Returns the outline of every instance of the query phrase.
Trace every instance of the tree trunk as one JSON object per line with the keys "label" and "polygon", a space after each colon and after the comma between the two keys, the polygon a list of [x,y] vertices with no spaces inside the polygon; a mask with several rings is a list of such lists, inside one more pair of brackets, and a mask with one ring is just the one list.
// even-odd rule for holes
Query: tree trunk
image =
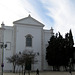
{"label": "tree trunk", "polygon": [[30,70],[28,70],[28,74],[30,75]]}
{"label": "tree trunk", "polygon": [[26,70],[25,69],[25,65],[24,67],[24,75],[25,75]]}
{"label": "tree trunk", "polygon": [[53,65],[53,71],[57,70],[56,69],[55,65],[54,67]]}
{"label": "tree trunk", "polygon": [[22,75],[23,75],[23,64],[22,66]]}
{"label": "tree trunk", "polygon": [[20,75],[20,67],[19,69],[19,75]]}
{"label": "tree trunk", "polygon": [[14,66],[13,73],[15,73],[15,64]]}

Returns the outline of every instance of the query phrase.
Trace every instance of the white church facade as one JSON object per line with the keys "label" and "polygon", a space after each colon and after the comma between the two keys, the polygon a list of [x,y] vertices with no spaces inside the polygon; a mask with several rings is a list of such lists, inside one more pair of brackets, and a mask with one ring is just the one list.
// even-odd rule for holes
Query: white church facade
{"label": "white church facade", "polygon": [[[3,63],[4,61],[4,71],[11,71],[13,68],[12,64],[8,63],[6,59],[6,57],[8,57],[12,56],[12,55],[17,53],[22,52],[25,50],[30,50],[38,54],[37,58],[38,60],[38,62],[33,64],[32,66],[32,70],[36,70],[38,68],[40,70],[50,70],[50,67],[49,67],[45,58],[46,54],[46,48],[48,44],[48,42],[53,34],[53,30],[52,28],[49,30],[47,30],[43,29],[44,25],[38,21],[33,18],[29,15],[28,17],[18,20],[13,22],[14,25],[12,26],[5,26],[3,23],[0,29],[0,42],[4,42],[4,44],[7,44],[7,48],[5,49],[4,50],[4,55],[3,59],[4,57]],[[0,63],[1,65],[2,60],[1,62],[2,58],[2,50],[0,47],[0,60],[1,58]],[[30,41],[28,42],[27,43],[27,38],[31,38],[31,44]],[[1,67],[0,65],[0,69],[1,71]]]}

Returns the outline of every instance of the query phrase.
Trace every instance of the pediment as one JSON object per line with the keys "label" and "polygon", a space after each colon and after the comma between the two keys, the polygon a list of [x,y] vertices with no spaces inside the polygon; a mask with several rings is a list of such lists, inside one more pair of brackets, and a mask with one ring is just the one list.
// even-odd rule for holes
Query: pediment
{"label": "pediment", "polygon": [[18,20],[13,22],[13,24],[17,24],[26,25],[33,25],[40,26],[44,27],[44,24],[40,23],[40,22],[33,18],[29,15],[28,17]]}

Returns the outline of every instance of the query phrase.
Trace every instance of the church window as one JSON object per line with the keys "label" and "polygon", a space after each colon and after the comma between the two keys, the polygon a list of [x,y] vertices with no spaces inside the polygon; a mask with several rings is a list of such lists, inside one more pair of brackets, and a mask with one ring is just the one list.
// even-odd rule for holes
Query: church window
{"label": "church window", "polygon": [[31,35],[27,35],[26,38],[26,46],[28,47],[32,47],[32,36]]}

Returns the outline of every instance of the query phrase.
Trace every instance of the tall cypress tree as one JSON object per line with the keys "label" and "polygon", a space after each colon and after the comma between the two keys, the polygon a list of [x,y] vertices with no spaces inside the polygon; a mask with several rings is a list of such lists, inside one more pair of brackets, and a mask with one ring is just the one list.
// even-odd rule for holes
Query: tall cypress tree
{"label": "tall cypress tree", "polygon": [[68,66],[69,59],[72,58],[73,58],[73,47],[74,43],[72,33],[71,29],[69,32],[69,33],[66,34],[64,39],[60,33],[58,33],[54,36],[51,37],[50,41],[48,41],[48,45],[49,44],[47,48],[46,49],[46,59],[49,65],[54,66],[59,66],[57,67],[62,66]]}
{"label": "tall cypress tree", "polygon": [[74,43],[72,33],[71,28],[69,32],[69,33],[66,34],[64,40],[64,45],[65,47],[64,48],[65,58],[67,62],[66,61],[67,65],[70,60],[70,58],[73,58],[74,48],[73,47]]}
{"label": "tall cypress tree", "polygon": [[58,67],[62,65],[63,65],[64,61],[63,63],[64,59],[64,58],[63,54],[64,56],[63,47],[64,43],[63,42],[64,40],[61,34],[60,33],[56,33],[56,35],[51,37],[50,41],[48,42],[49,44],[47,48],[46,49],[46,59],[49,65]]}
{"label": "tall cypress tree", "polygon": [[48,65],[50,65],[54,66],[55,62],[54,58],[55,60],[55,48],[54,50],[55,42],[54,44],[55,40],[55,36],[52,36],[50,40],[49,42],[48,40],[48,44],[49,44],[47,48],[46,49],[46,59],[48,63]]}
{"label": "tall cypress tree", "polygon": [[69,35],[69,46],[72,47],[73,47],[74,43],[72,33],[71,29],[70,28]]}
{"label": "tall cypress tree", "polygon": [[74,49],[73,46],[74,44],[73,37],[71,29],[70,28],[69,35],[69,54],[70,58],[74,59],[73,58]]}

